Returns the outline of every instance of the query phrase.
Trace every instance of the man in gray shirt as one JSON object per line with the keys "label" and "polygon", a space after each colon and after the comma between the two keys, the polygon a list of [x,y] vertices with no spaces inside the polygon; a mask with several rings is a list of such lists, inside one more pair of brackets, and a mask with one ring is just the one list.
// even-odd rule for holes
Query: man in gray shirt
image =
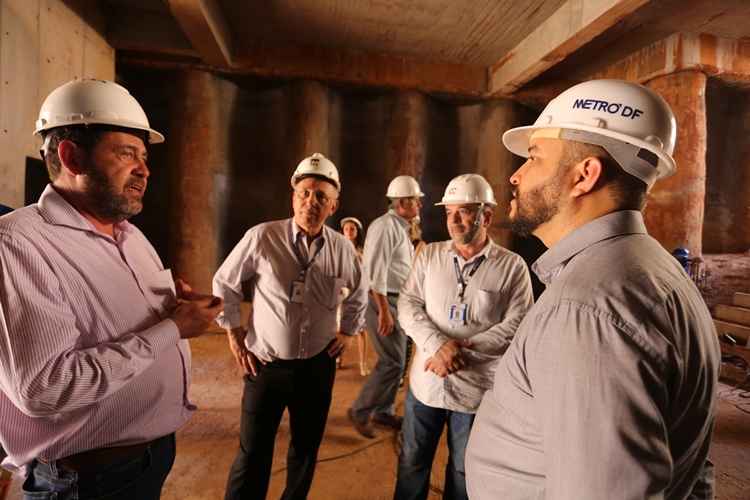
{"label": "man in gray shirt", "polygon": [[515,232],[536,235],[550,248],[532,267],[547,288],[520,325],[514,341],[498,365],[493,389],[484,394],[467,448],[467,486],[470,498],[518,500],[684,499],[695,493],[707,467],[720,358],[719,348],[712,320],[700,293],[675,259],[647,234],[641,213],[648,190],[656,180],[674,173],[675,118],[665,101],[644,86],[616,80],[597,80],[574,86],[550,102],[534,125],[506,131],[502,142],[513,152],[529,159],[510,179],[514,193],[509,217]]}
{"label": "man in gray shirt", "polygon": [[[213,291],[227,303],[224,312],[217,320],[227,331],[231,351],[245,373],[240,434],[240,448],[230,471],[226,494],[227,499],[265,499],[270,477],[276,431],[285,408],[289,410],[291,439],[287,459],[288,474],[283,499],[306,498],[313,478],[318,450],[323,434],[330,405],[335,372],[335,358],[363,326],[367,289],[354,248],[344,236],[324,225],[325,220],[337,210],[340,184],[335,164],[317,152],[300,163],[291,178],[293,218],[260,224],[250,229],[229,255],[214,277]],[[250,283],[252,311],[247,330],[241,326],[240,304],[243,299],[243,283]],[[351,291],[343,302],[340,331],[336,330],[337,314],[343,286]]]}
{"label": "man in gray shirt", "polygon": [[370,286],[370,303],[367,315],[367,329],[378,356],[378,362],[362,388],[358,397],[347,413],[358,432],[369,439],[374,437],[373,423],[400,430],[402,419],[394,414],[394,403],[400,380],[404,374],[406,361],[407,338],[398,323],[396,308],[399,292],[410,271],[414,255],[414,249],[409,236],[410,222],[419,215],[423,194],[417,181],[411,176],[403,175],[395,178],[389,184],[386,195],[390,199],[391,207],[387,213],[374,220],[369,227],[365,242],[363,259]]}

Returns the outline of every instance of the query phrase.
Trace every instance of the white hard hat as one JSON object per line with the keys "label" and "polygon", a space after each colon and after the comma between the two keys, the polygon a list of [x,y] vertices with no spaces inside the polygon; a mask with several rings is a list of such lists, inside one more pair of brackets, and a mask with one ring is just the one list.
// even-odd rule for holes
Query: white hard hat
{"label": "white hard hat", "polygon": [[418,183],[412,176],[406,175],[402,175],[394,178],[389,184],[387,190],[386,197],[391,198],[419,197],[423,197],[424,193],[422,192]]}
{"label": "white hard hat", "polygon": [[447,186],[442,201],[434,205],[475,204],[484,204],[492,206],[497,205],[492,188],[486,180],[479,174],[462,174],[451,180]]}
{"label": "white hard hat", "polygon": [[164,136],[150,127],[146,114],[135,98],[123,87],[111,81],[91,79],[83,79],[70,81],[54,89],[47,97],[41,106],[34,133],[38,135],[45,131],[56,127],[76,125],[90,125],[94,124],[109,125],[146,131],[149,143],[164,143]]}
{"label": "white hard hat", "polygon": [[341,191],[341,185],[337,168],[333,162],[320,153],[316,153],[303,159],[296,168],[291,178],[291,184],[293,188],[301,177],[307,175],[313,175],[322,177],[331,181],[335,186],[337,190]]}
{"label": "white hard hat", "polygon": [[340,226],[343,230],[344,225],[348,222],[350,222],[356,225],[359,229],[359,231],[363,231],[363,224],[357,218],[353,217],[346,217],[340,220]]}
{"label": "white hard hat", "polygon": [[672,175],[677,170],[672,155],[676,141],[676,120],[670,107],[658,94],[646,87],[635,83],[618,80],[594,80],[576,85],[560,94],[547,105],[533,126],[519,127],[506,131],[501,138],[507,149],[520,156],[527,157],[530,136],[552,137],[598,145],[604,148],[625,171],[645,182],[650,188],[656,180]]}

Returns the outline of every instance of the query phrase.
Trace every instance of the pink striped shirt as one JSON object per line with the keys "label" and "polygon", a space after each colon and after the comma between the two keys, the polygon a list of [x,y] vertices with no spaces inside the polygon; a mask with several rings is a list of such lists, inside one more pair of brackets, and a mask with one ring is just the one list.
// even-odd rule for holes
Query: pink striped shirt
{"label": "pink striped shirt", "polygon": [[100,233],[49,185],[37,203],[0,217],[0,443],[8,455],[3,465],[22,466],[35,458],[56,459],[90,449],[143,442],[174,432],[187,420],[195,408],[188,400],[190,354],[188,342],[180,339],[176,323],[166,318],[169,305],[174,301],[174,284],[169,270],[165,270],[153,247],[136,227],[124,221],[116,227],[116,240]]}

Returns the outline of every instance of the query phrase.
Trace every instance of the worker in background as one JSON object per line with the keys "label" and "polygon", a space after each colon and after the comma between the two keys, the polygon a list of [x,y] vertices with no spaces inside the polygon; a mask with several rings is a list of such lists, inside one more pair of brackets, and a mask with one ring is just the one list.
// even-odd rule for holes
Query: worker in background
{"label": "worker in background", "polygon": [[[239,449],[229,474],[225,499],[265,499],[269,483],[276,432],[285,409],[289,410],[291,438],[287,458],[287,480],[282,499],[305,499],[310,488],[330,406],[335,375],[335,359],[347,346],[351,336],[360,331],[364,323],[367,289],[355,249],[343,235],[324,225],[325,220],[337,210],[341,185],[335,164],[321,154],[317,153],[301,161],[291,177],[293,218],[259,224],[249,229],[214,275],[213,292],[225,300],[225,311],[217,320],[227,331],[230,349],[245,374],[241,416]],[[240,310],[244,283],[249,283],[252,311],[246,327],[241,324]],[[337,331],[337,314],[343,286],[351,290],[342,305],[340,327]]]}
{"label": "worker in background", "polygon": [[[342,233],[354,246],[358,260],[362,263],[364,239],[364,226],[360,220],[354,217],[344,217],[340,222]],[[360,375],[364,377],[369,374],[367,362],[367,332],[363,329],[356,334],[357,340],[357,346],[359,361],[359,367]],[[337,357],[337,367],[342,369],[343,365],[342,356]],[[348,289],[345,289],[346,293],[349,293]]]}
{"label": "worker in background", "polygon": [[190,351],[186,339],[202,334],[223,307],[220,298],[196,294],[182,281],[175,282],[144,235],[126,220],[140,212],[150,172],[147,163],[147,143],[161,143],[165,137],[151,128],[143,110],[126,89],[110,81],[77,80],[53,89],[42,105],[35,132],[43,138],[42,155],[51,181],[37,202],[0,218],[0,442],[7,455],[3,466],[26,467],[27,476],[23,486],[25,498],[60,498],[157,499],[175,458],[175,431],[187,421],[195,409],[188,398]]}
{"label": "worker in background", "polygon": [[520,322],[533,302],[530,277],[526,264],[520,256],[495,244],[487,235],[496,202],[491,187],[481,175],[465,174],[452,179],[439,205],[444,206],[450,240],[427,245],[417,258],[409,276],[401,291],[398,303],[399,322],[416,346],[414,360],[411,365],[403,426],[403,442],[400,453],[394,499],[398,500],[427,499],[433,459],[442,434],[446,426],[449,454],[442,497],[456,500],[467,499],[464,456],[475,413],[485,391],[491,388],[497,362],[508,347]]}
{"label": "worker in background", "polygon": [[529,499],[582,500],[663,498],[669,500],[705,497],[707,459],[712,431],[720,355],[714,324],[702,297],[679,264],[646,230],[641,212],[649,190],[657,180],[674,173],[675,117],[663,98],[644,86],[617,80],[597,80],[576,85],[549,102],[534,125],[512,129],[502,136],[507,149],[529,159],[509,178],[514,191],[509,216],[513,230],[520,235],[535,234],[549,249],[532,266],[547,288],[523,320],[511,346],[498,365],[493,389],[485,394],[477,415],[467,451],[467,485],[471,499]]}
{"label": "worker in background", "polygon": [[389,183],[386,194],[390,204],[388,212],[374,220],[369,227],[364,247],[364,264],[369,279],[370,297],[367,319],[367,328],[373,346],[378,355],[378,361],[348,413],[349,418],[358,432],[368,438],[375,438],[373,423],[395,430],[401,430],[402,417],[395,415],[394,404],[400,381],[405,371],[407,338],[397,321],[397,303],[399,292],[411,269],[414,251],[410,238],[410,222],[419,215],[423,194],[417,181],[412,176],[402,175],[395,178]]}

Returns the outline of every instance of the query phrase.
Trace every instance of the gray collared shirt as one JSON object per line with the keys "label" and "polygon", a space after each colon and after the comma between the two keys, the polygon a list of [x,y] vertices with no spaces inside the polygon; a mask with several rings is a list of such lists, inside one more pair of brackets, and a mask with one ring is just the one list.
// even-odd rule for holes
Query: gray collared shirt
{"label": "gray collared shirt", "polygon": [[363,261],[368,277],[371,289],[382,295],[389,293],[398,293],[409,274],[414,256],[414,249],[409,237],[409,222],[398,215],[392,210],[374,220],[369,226],[365,240]]}
{"label": "gray collared shirt", "polygon": [[[398,303],[399,321],[404,330],[414,341],[417,347],[409,376],[409,386],[415,397],[425,405],[467,413],[475,413],[485,391],[492,387],[494,373],[497,362],[510,343],[521,320],[533,302],[530,278],[526,265],[520,256],[489,241],[479,254],[466,261],[455,253],[451,240],[427,245],[417,258],[408,279],[402,288]],[[462,349],[468,366],[443,378],[424,370],[424,364],[449,339],[470,339],[472,345]],[[449,310],[452,305],[459,304],[459,286],[454,263],[455,258],[466,285],[463,303],[467,305],[467,317],[465,322],[449,321]]]}
{"label": "gray collared shirt", "polygon": [[706,460],[711,436],[720,358],[718,342],[711,316],[698,290],[674,258],[647,234],[640,211],[620,211],[603,216],[575,230],[548,251],[536,263],[533,270],[549,286],[520,325],[514,341],[498,365],[494,388],[486,393],[478,411],[467,450],[466,465],[468,492],[472,499],[544,499],[567,500],[636,499],[686,499]]}
{"label": "gray collared shirt", "polygon": [[[337,310],[340,303],[342,312],[340,329],[347,334],[354,334],[362,328],[367,301],[367,285],[353,246],[340,234],[324,225],[321,235],[314,239],[308,247],[292,218],[260,224],[250,229],[232,251],[214,276],[213,293],[226,301],[224,311],[217,320],[221,327],[232,328],[241,326],[240,304],[243,299],[243,283],[250,283],[252,310],[245,342],[248,348],[262,359],[306,359],[320,353],[334,337],[337,327]],[[306,272],[301,303],[291,302],[292,283],[299,278],[303,266],[298,255],[311,264]],[[351,293],[342,301],[342,287],[348,288]]]}

